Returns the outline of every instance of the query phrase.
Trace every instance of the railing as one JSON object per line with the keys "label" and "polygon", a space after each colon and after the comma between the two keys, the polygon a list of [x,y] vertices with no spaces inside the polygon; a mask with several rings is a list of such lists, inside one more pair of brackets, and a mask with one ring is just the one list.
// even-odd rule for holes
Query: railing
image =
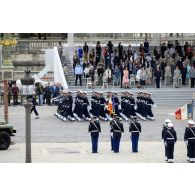
{"label": "railing", "polygon": [[[46,40],[28,39],[19,39],[17,45],[11,48],[13,52],[30,53],[37,53],[43,51],[41,50],[52,48],[59,45],[59,42],[63,43],[61,44],[67,43],[67,39],[63,40],[58,38],[54,39],[49,38],[51,39]],[[92,44],[96,44],[97,41],[100,41],[102,45],[107,44],[109,40],[113,42],[114,45],[118,45],[119,41],[123,44],[130,44],[135,46],[139,46],[139,45],[144,43],[145,37],[136,36],[112,37],[102,37],[98,35],[99,36],[93,36],[79,37],[75,36],[74,38],[74,42],[75,46],[79,45],[83,46],[84,42],[86,42]],[[179,36],[173,35],[175,36],[170,37],[168,33],[163,33],[165,34],[159,34],[156,38],[153,33],[152,36],[148,38],[147,38],[150,44],[150,45],[157,46],[162,43],[165,42],[178,40],[182,46],[183,45],[187,42],[192,45],[194,45],[195,43],[195,34],[180,34]]]}

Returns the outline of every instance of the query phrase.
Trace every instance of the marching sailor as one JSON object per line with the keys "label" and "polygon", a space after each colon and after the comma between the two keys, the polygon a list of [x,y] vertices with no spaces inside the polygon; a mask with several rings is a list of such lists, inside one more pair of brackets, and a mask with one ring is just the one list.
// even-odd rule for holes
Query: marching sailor
{"label": "marching sailor", "polygon": [[127,96],[129,100],[130,108],[130,118],[136,118],[135,107],[135,100],[133,96],[133,93],[129,92],[128,91]]}
{"label": "marching sailor", "polygon": [[173,127],[173,123],[168,123],[168,129],[165,131],[164,138],[167,149],[167,155],[168,163],[173,163],[174,161],[173,162],[174,158],[174,146],[177,140],[177,136],[176,132]]}
{"label": "marching sailor", "polygon": [[168,129],[168,123],[171,123],[171,120],[170,119],[166,119],[165,122],[164,126],[163,124],[162,135],[162,139],[164,143],[165,149],[165,161],[168,161],[167,156],[167,147],[165,141],[165,133]]}
{"label": "marching sailor", "polygon": [[120,117],[116,116],[116,121],[115,119],[111,125],[111,132],[113,139],[113,145],[114,153],[119,153],[120,141],[122,133],[124,133],[124,129],[123,124],[119,121]]}
{"label": "marching sailor", "polygon": [[101,133],[101,127],[99,121],[96,120],[97,118],[95,115],[90,122],[89,125],[88,132],[89,132],[91,136],[92,148],[92,153],[98,153],[98,143],[99,133]]}
{"label": "marching sailor", "polygon": [[190,126],[186,127],[184,137],[184,141],[186,142],[187,148],[187,153],[188,161],[191,162],[195,162],[195,126],[194,128],[195,122],[193,120],[189,120],[188,123],[188,125]]}
{"label": "marching sailor", "polygon": [[84,118],[88,121],[92,120],[91,119],[90,115],[88,111],[89,102],[87,96],[86,92],[83,92],[81,95],[83,101],[82,105],[83,113]]}
{"label": "marching sailor", "polygon": [[91,103],[91,107],[90,114],[91,112],[92,116],[96,116],[97,118],[97,120],[99,120],[99,116],[100,106],[100,100],[99,93],[97,91],[93,91],[95,92],[92,92]]}
{"label": "marching sailor", "polygon": [[141,124],[138,122],[137,117],[136,115],[135,117],[133,117],[130,123],[129,130],[129,131],[131,134],[132,148],[132,152],[138,152],[138,146],[139,136],[141,133]]}
{"label": "marching sailor", "polygon": [[68,117],[67,118],[72,121],[76,121],[75,120],[72,110],[73,99],[71,91],[68,91],[68,96],[67,97],[68,101],[67,99],[68,103],[69,106],[68,107]]}
{"label": "marching sailor", "polygon": [[127,121],[128,119],[126,116],[126,93],[125,92],[121,92],[121,108],[119,105],[119,109],[120,115],[123,119]]}
{"label": "marching sailor", "polygon": [[152,106],[156,106],[155,105],[151,97],[151,94],[147,92],[144,94],[146,94],[146,98],[145,96],[147,107],[147,114],[146,115],[147,119],[151,120],[155,120],[152,110]]}
{"label": "marching sailor", "polygon": [[83,110],[82,108],[83,100],[81,96],[82,92],[80,89],[77,93],[76,97],[75,98],[75,105],[73,113],[74,117],[79,121],[81,121],[82,120]]}

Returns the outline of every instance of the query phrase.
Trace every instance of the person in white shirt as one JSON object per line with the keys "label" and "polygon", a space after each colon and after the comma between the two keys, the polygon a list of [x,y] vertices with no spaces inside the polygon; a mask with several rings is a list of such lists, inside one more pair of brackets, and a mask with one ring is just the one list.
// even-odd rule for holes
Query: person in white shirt
{"label": "person in white shirt", "polygon": [[110,68],[108,67],[105,72],[106,77],[108,84],[109,86],[111,82],[112,73]]}

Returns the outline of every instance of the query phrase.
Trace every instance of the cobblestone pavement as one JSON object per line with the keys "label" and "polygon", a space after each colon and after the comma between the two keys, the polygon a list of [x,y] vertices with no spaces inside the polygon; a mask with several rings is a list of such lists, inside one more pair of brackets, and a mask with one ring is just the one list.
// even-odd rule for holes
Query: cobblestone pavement
{"label": "cobblestone pavement", "polygon": [[[88,130],[88,122],[85,121],[81,122],[72,122],[68,121],[64,122],[55,117],[53,113],[57,111],[55,106],[38,106],[37,108],[40,115],[40,119],[35,119],[35,115],[32,113],[32,143],[66,143],[85,142],[89,142],[90,138],[87,132]],[[170,118],[173,122],[178,135],[178,140],[183,141],[184,130],[187,123],[186,121],[176,121],[173,114],[177,108],[176,106],[160,106],[154,110],[153,108],[156,121],[141,121],[142,127],[142,133],[140,139],[142,141],[161,141],[161,135],[162,125],[166,118]],[[9,122],[14,125],[14,127],[17,131],[16,136],[12,139],[18,143],[25,143],[25,118],[24,107],[19,106],[17,107],[9,107]],[[106,142],[110,141],[109,133],[110,129],[109,122],[105,122],[101,122],[102,132],[101,136],[100,141]],[[122,137],[122,141],[127,141],[131,138],[129,138],[128,128],[129,126],[128,122],[123,121],[125,130],[125,132]],[[4,117],[3,116],[3,109],[4,108],[0,107],[0,118]]]}
{"label": "cobblestone pavement", "polygon": [[[121,142],[120,149],[120,153],[113,153],[110,149],[110,142],[99,142],[99,153],[95,154],[91,154],[91,145],[89,142],[69,143],[48,143],[50,144],[36,143],[32,144],[32,162],[35,163],[164,163],[164,146],[162,142],[143,142],[143,141],[139,143],[139,153],[131,153],[131,147],[130,142]],[[0,163],[25,163],[25,144],[17,144],[12,146],[6,151],[0,151]],[[180,141],[175,144],[175,163],[186,163],[186,147],[184,142]]]}

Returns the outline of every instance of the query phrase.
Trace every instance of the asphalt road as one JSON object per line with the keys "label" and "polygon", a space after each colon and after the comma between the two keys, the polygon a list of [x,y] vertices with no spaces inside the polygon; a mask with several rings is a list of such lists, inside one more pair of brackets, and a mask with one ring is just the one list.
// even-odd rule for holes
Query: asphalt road
{"label": "asphalt road", "polygon": [[[39,119],[35,119],[34,112],[32,115],[32,143],[69,143],[86,142],[90,142],[90,138],[88,134],[88,122],[72,122],[68,121],[64,122],[60,120],[53,115],[56,111],[56,106],[39,106],[37,107],[40,117]],[[178,136],[178,140],[182,141],[183,139],[184,131],[187,121],[176,121],[173,114],[178,107],[173,105],[171,106],[159,106],[155,109],[153,109],[156,120],[154,121],[141,121],[142,127],[142,133],[140,139],[142,141],[161,141],[161,137],[162,125],[166,118],[170,118],[173,122]],[[16,136],[12,139],[19,143],[25,143],[25,111],[23,106],[19,106],[17,107],[9,107],[9,122],[14,125],[14,127],[17,131]],[[102,133],[100,137],[100,141],[105,142],[110,142],[110,129],[109,122],[105,122],[101,122]],[[122,141],[128,141],[130,138],[128,131],[128,122],[123,121],[124,125],[125,132],[122,137]],[[0,118],[3,118],[3,107],[0,107]]]}

